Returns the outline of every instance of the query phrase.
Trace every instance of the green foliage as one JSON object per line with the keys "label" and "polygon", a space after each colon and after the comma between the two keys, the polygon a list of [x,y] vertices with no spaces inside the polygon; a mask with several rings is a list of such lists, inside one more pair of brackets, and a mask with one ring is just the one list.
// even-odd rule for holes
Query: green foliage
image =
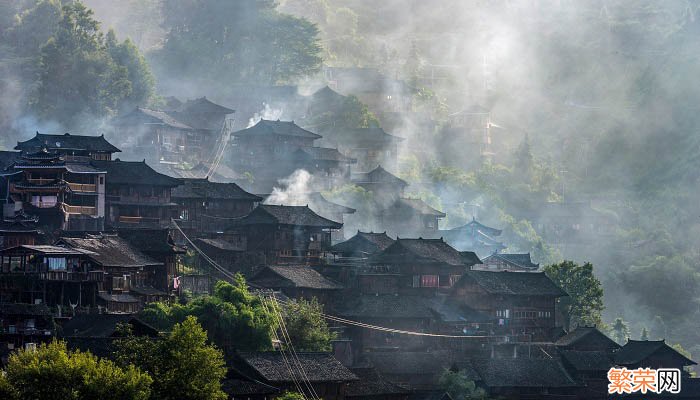
{"label": "green foliage", "polygon": [[0,392],[16,393],[17,398],[46,400],[53,399],[110,399],[119,400],[130,399],[149,399],[152,378],[131,365],[121,368],[109,360],[101,360],[91,354],[77,351],[69,353],[64,342],[54,342],[41,345],[35,350],[19,350],[10,356],[6,370],[6,378],[0,379]]}
{"label": "green foliage", "polygon": [[361,128],[380,127],[379,121],[373,113],[369,111],[368,107],[355,96],[351,95],[346,97],[340,104],[321,104],[313,103],[309,106],[314,110],[313,114],[304,125],[305,128],[312,129],[321,133],[331,130],[347,128]]}
{"label": "green foliage", "polygon": [[147,103],[153,93],[154,83],[147,66],[136,49],[129,41],[119,44],[112,33],[105,38],[99,29],[99,24],[93,17],[93,12],[78,1],[66,4],[57,12],[58,2],[44,1],[25,14],[20,20],[14,32],[19,43],[26,41],[41,49],[37,54],[32,47],[27,54],[37,59],[37,76],[36,89],[30,101],[32,107],[42,119],[56,121],[70,128],[91,118],[111,116],[124,107]]}
{"label": "green foliage", "polygon": [[285,392],[281,394],[282,395],[276,397],[276,400],[303,400],[305,399],[303,395],[297,392],[295,392],[285,391]]}
{"label": "green foliage", "polygon": [[146,306],[140,315],[143,319],[159,329],[168,330],[176,323],[183,322],[189,316],[195,316],[207,332],[210,340],[226,351],[235,349],[242,350],[262,350],[271,348],[271,333],[275,327],[274,318],[261,302],[260,298],[249,293],[243,275],[237,274],[234,284],[221,281],[217,282],[213,296],[207,296],[196,298],[186,304],[180,304],[152,303]]}
{"label": "green foliage", "polygon": [[331,351],[331,341],[336,335],[330,331],[325,319],[321,315],[323,312],[323,307],[315,297],[310,302],[303,299],[290,301],[282,308],[284,323],[292,344],[297,351]]}
{"label": "green foliage", "polygon": [[439,386],[443,389],[455,400],[483,400],[487,398],[486,392],[482,388],[477,388],[473,380],[469,379],[464,371],[453,371],[445,369],[439,378]]}
{"label": "green foliage", "polygon": [[601,321],[601,314],[604,308],[603,297],[603,290],[600,282],[593,273],[593,265],[589,263],[581,265],[569,260],[547,266],[543,269],[549,278],[567,292],[570,296],[560,299],[561,310],[566,318],[565,327],[571,329],[579,325],[599,325]]}
{"label": "green foliage", "polygon": [[195,317],[189,316],[181,323],[176,324],[167,338],[156,340],[145,337],[137,337],[131,336],[117,341],[117,358],[122,365],[136,365],[153,376],[153,400],[173,400],[177,399],[192,400],[227,399],[226,395],[221,388],[221,380],[226,376],[226,368],[222,352],[215,347],[207,344],[207,334],[197,322]]}
{"label": "green foliage", "polygon": [[616,318],[611,327],[613,338],[618,344],[623,345],[627,342],[630,336],[628,325],[623,319],[618,317]]}
{"label": "green foliage", "polygon": [[161,77],[172,76],[179,80],[183,75],[199,81],[271,84],[288,81],[317,71],[321,64],[320,54],[321,49],[317,38],[318,28],[307,20],[278,12],[272,0],[256,0],[234,1],[222,0],[185,2],[178,0],[166,0],[162,2],[163,26],[166,30],[165,41],[161,50],[154,54],[154,61],[159,69]]}

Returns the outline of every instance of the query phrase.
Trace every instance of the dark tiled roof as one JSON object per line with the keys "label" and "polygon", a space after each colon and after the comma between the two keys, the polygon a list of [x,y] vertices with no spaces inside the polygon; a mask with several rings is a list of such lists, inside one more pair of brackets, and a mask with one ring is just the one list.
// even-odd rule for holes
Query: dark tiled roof
{"label": "dark tiled roof", "polygon": [[63,243],[73,248],[93,252],[89,257],[97,263],[105,267],[131,267],[136,268],[146,266],[162,265],[162,263],[156,261],[145,255],[126,240],[116,235],[105,234],[103,235],[87,235],[84,237],[64,237],[59,239],[59,243]]}
{"label": "dark tiled roof", "polygon": [[614,359],[617,364],[627,365],[640,363],[653,354],[661,350],[672,353],[678,358],[684,360],[685,365],[693,365],[697,364],[666,344],[664,340],[653,341],[647,340],[628,340],[628,342],[620,349],[614,353]]}
{"label": "dark tiled roof", "polygon": [[[351,381],[358,380],[356,376],[329,353],[320,353],[298,352],[298,359],[309,381],[312,382],[324,382]],[[293,381],[293,377],[286,365],[282,353],[278,352],[251,352],[249,353],[239,353],[240,359],[255,370],[256,374],[257,373],[267,381],[272,383],[279,382],[289,382]]]}
{"label": "dark tiled roof", "polygon": [[33,151],[45,148],[51,150],[80,150],[100,152],[120,152],[120,150],[105,139],[104,135],[96,136],[72,135],[68,133],[60,135],[55,135],[41,134],[37,132],[35,137],[26,141],[18,143],[15,149],[25,151]]}
{"label": "dark tiled roof", "polygon": [[529,272],[517,272],[501,271],[497,272],[487,271],[468,270],[463,276],[460,282],[471,280],[488,292],[493,294],[516,295],[547,296],[552,296],[559,297],[568,295],[543,273]]}
{"label": "dark tiled roof", "polygon": [[343,129],[338,132],[335,136],[340,143],[366,143],[368,142],[385,144],[402,141],[406,139],[389,134],[379,127],[373,127],[371,128],[361,128]]}
{"label": "dark tiled roof", "polygon": [[465,265],[465,260],[460,252],[455,249],[441,239],[398,239],[382,252],[373,257],[373,261],[391,263],[396,262],[400,262],[408,258],[415,261],[430,262],[438,262],[456,266],[461,265]]}
{"label": "dark tiled roof", "polygon": [[355,163],[356,159],[348,157],[341,153],[335,148],[315,147],[304,147],[299,149],[294,153],[302,158],[309,158],[313,160],[330,161],[335,161],[345,163]]}
{"label": "dark tiled roof", "polygon": [[280,392],[281,390],[272,386],[248,380],[240,379],[224,379],[222,382],[222,390],[232,398],[243,398],[250,397],[250,395],[268,395]]}
{"label": "dark tiled roof", "polygon": [[595,327],[579,326],[573,330],[558,339],[555,343],[558,346],[566,347],[573,346],[580,342],[583,339],[591,335],[595,336],[607,348],[619,348],[619,345]]}
{"label": "dark tiled roof", "polygon": [[101,358],[109,358],[114,356],[116,349],[114,342],[117,338],[109,337],[66,337],[65,340],[69,350],[74,351],[79,350],[83,352],[89,352],[94,355]]}
{"label": "dark tiled roof", "polygon": [[345,214],[352,214],[356,212],[356,209],[332,202],[326,199],[321,193],[317,192],[313,192],[308,195],[310,203],[313,207],[318,208],[319,212],[323,212],[327,211]]}
{"label": "dark tiled roof", "polygon": [[425,374],[440,375],[446,367],[447,368],[453,363],[449,352],[445,351],[421,352],[420,351],[414,352],[401,351],[399,352],[378,352],[366,353],[367,360],[379,371],[386,374],[408,374],[412,375]]}
{"label": "dark tiled roof", "polygon": [[342,224],[322,217],[315,213],[307,206],[291,206],[269,205],[260,205],[246,216],[241,219],[238,223],[242,225],[267,224],[276,224],[296,226],[307,226],[311,227],[339,229]]}
{"label": "dark tiled roof", "polygon": [[480,381],[490,388],[501,387],[517,387],[521,388],[530,387],[541,388],[574,387],[578,385],[567,373],[559,361],[554,359],[514,358],[504,359],[479,359],[471,360],[472,365],[480,377]]}
{"label": "dark tiled roof", "polygon": [[609,353],[602,351],[584,351],[562,350],[560,352],[564,360],[570,364],[573,369],[584,372],[587,371],[606,371],[613,366],[613,362]]}
{"label": "dark tiled roof", "polygon": [[347,397],[357,397],[402,394],[409,394],[408,390],[389,381],[384,378],[373,368],[354,368],[350,370],[360,379],[349,383],[345,393]]}
{"label": "dark tiled roof", "polygon": [[118,324],[129,324],[136,327],[134,329],[139,331],[134,334],[146,334],[153,336],[159,334],[157,330],[132,315],[106,314],[80,314],[73,317],[62,325],[62,336],[67,337],[112,337],[117,331]]}
{"label": "dark tiled roof", "polygon": [[95,168],[87,164],[66,163],[66,168],[67,172],[79,174],[87,173],[88,174],[92,174],[105,173],[106,171]]}
{"label": "dark tiled roof", "polygon": [[20,159],[21,152],[17,151],[0,151],[0,170],[5,170],[11,166]]}
{"label": "dark tiled roof", "polygon": [[428,215],[440,217],[445,217],[446,214],[431,207],[422,200],[421,199],[403,198],[399,198],[393,203],[392,207],[397,209],[406,208],[413,210],[423,215]]}
{"label": "dark tiled roof", "polygon": [[130,113],[116,120],[117,123],[124,123],[128,121],[134,121],[154,123],[162,124],[174,128],[184,130],[193,130],[193,128],[187,124],[177,119],[168,113],[168,112],[143,108],[138,108]]}
{"label": "dark tiled roof", "polygon": [[371,171],[366,173],[357,174],[353,179],[354,182],[359,184],[366,183],[384,183],[397,184],[403,186],[408,186],[407,182],[390,173],[380,166]]}
{"label": "dark tiled roof", "polygon": [[0,233],[41,233],[41,231],[38,227],[36,222],[28,221],[6,221],[2,220],[4,221],[0,221]]}
{"label": "dark tiled roof", "polygon": [[356,235],[345,241],[332,246],[331,251],[341,253],[361,253],[372,254],[385,249],[395,242],[395,240],[391,238],[384,231],[383,233],[363,232],[358,231]]}
{"label": "dark tiled roof", "polygon": [[179,180],[157,172],[145,163],[145,161],[140,162],[122,161],[118,159],[114,161],[100,161],[94,160],[91,162],[94,167],[107,172],[106,181],[107,185],[114,184],[148,185],[174,187],[180,184]]}
{"label": "dark tiled roof", "polygon": [[491,259],[499,259],[504,261],[507,263],[517,266],[521,268],[535,270],[539,268],[539,264],[532,263],[530,253],[514,254],[506,254],[496,253],[484,258],[485,263]]}
{"label": "dark tiled roof", "polygon": [[172,190],[172,198],[200,198],[222,200],[237,200],[257,202],[262,201],[261,197],[247,192],[235,183],[224,183],[212,182],[206,179],[181,179],[182,184]]}
{"label": "dark tiled roof", "polygon": [[456,231],[481,232],[488,236],[501,236],[502,230],[494,228],[484,225],[477,221],[473,217],[472,221],[471,221],[464,225],[450,229]]}
{"label": "dark tiled roof", "polygon": [[399,296],[391,295],[362,295],[344,299],[336,306],[338,310],[338,314],[345,317],[370,318],[409,318],[430,319],[434,317],[431,307],[428,300],[420,296]]}
{"label": "dark tiled roof", "polygon": [[236,111],[212,102],[205,97],[201,97],[193,100],[187,100],[179,109],[179,111],[189,113],[194,113],[198,114],[200,113],[227,114],[231,114]]}
{"label": "dark tiled roof", "polygon": [[316,102],[320,104],[324,103],[329,104],[327,103],[333,104],[337,102],[345,101],[347,97],[335,91],[328,86],[323,87],[315,92],[310,96],[312,101]]}
{"label": "dark tiled roof", "polygon": [[482,262],[479,258],[475,252],[469,251],[461,251],[460,253],[466,265],[470,266],[478,264],[482,264]]}
{"label": "dark tiled roof", "polygon": [[51,315],[51,312],[47,306],[42,304],[13,303],[0,303],[0,315],[36,315],[47,316]]}
{"label": "dark tiled roof", "polygon": [[133,246],[142,252],[153,256],[160,255],[169,255],[177,253],[183,253],[184,250],[175,245],[168,229],[136,229],[132,230],[120,230],[119,235],[128,241]]}
{"label": "dark tiled roof", "polygon": [[274,288],[290,287],[329,290],[343,289],[342,285],[325,277],[311,267],[300,265],[298,266],[286,265],[284,266],[268,266],[253,277],[250,281],[261,287]]}
{"label": "dark tiled roof", "polygon": [[322,138],[322,136],[301,128],[292,121],[279,121],[265,120],[263,119],[253,126],[233,133],[233,135],[238,137],[260,135],[269,135],[292,136],[316,139]]}
{"label": "dark tiled roof", "polygon": [[51,255],[71,255],[75,256],[88,255],[93,255],[91,252],[65,247],[49,245],[22,245],[2,250],[0,252],[4,254],[13,253],[18,250],[22,250],[31,253]]}
{"label": "dark tiled roof", "polygon": [[195,243],[199,246],[203,245],[212,247],[219,250],[228,251],[232,251],[236,252],[245,251],[245,247],[234,244],[222,239],[195,238]]}

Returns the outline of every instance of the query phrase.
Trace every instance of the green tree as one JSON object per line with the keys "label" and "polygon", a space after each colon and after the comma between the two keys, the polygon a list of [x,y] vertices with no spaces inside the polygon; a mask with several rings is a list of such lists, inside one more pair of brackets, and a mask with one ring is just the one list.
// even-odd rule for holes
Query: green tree
{"label": "green tree", "polygon": [[319,55],[321,50],[317,37],[318,28],[307,20],[278,12],[274,0],[247,0],[234,2],[226,0],[195,1],[165,0],[162,5],[166,35],[163,47],[154,56],[154,63],[158,66],[160,81],[170,76],[179,80],[183,75],[215,86],[222,81],[242,83],[274,84],[301,77],[318,70],[322,61]]}
{"label": "green tree", "polygon": [[207,344],[207,334],[197,322],[196,317],[188,316],[182,323],[176,324],[167,338],[156,340],[145,337],[129,336],[117,341],[117,360],[122,365],[136,365],[149,373],[154,378],[152,399],[157,400],[183,399],[189,400],[226,399],[226,395],[221,388],[221,380],[225,377],[226,369],[222,352],[212,345]]}
{"label": "green tree", "polygon": [[113,30],[109,30],[106,39],[106,44],[107,50],[115,64],[126,68],[127,74],[127,78],[131,84],[131,91],[129,95],[122,99],[119,105],[120,111],[128,110],[138,105],[142,105],[149,102],[153,97],[155,84],[155,80],[145,59],[130,39],[127,39],[121,43],[117,41]]}
{"label": "green tree", "polygon": [[593,265],[589,263],[581,265],[569,260],[546,266],[544,270],[548,277],[570,295],[559,300],[565,319],[565,328],[570,329],[578,325],[599,325],[601,321],[601,313],[604,308],[603,297],[603,290],[600,282],[593,273]]}
{"label": "green tree", "polygon": [[59,22],[62,18],[61,3],[59,0],[42,0],[37,2],[34,6],[18,15],[14,24],[7,32],[8,38],[8,42],[12,44],[15,54],[20,57],[37,58],[40,54],[40,49],[56,32]]}
{"label": "green tree", "polygon": [[615,320],[611,328],[613,334],[613,338],[618,344],[623,345],[628,341],[630,334],[628,326],[626,322],[622,318],[618,317]]}
{"label": "green tree", "polygon": [[64,342],[54,342],[40,345],[36,350],[26,349],[17,351],[10,356],[6,370],[6,382],[0,382],[0,391],[16,392],[17,398],[46,400],[55,399],[112,399],[116,400],[133,399],[149,399],[152,378],[131,365],[121,368],[111,361],[99,359],[89,353],[77,351],[73,352],[67,350]]}
{"label": "green tree", "polygon": [[273,316],[258,297],[250,293],[242,275],[237,274],[233,284],[222,281],[217,282],[215,286],[214,295],[196,298],[186,304],[150,303],[141,313],[142,318],[160,329],[168,330],[176,323],[184,321],[188,316],[195,316],[207,332],[210,339],[226,352],[236,349],[241,350],[260,350],[272,348],[271,335],[276,325]]}
{"label": "green tree", "polygon": [[99,22],[94,19],[92,11],[79,1],[68,3],[61,8],[62,15],[54,34],[41,49],[37,87],[31,102],[32,106],[42,119],[56,121],[68,128],[73,128],[84,119],[93,126],[92,118],[114,115],[122,106],[144,103],[149,99],[152,93],[153,83],[147,68],[133,46],[128,42],[118,45],[112,33],[106,40],[99,28]]}
{"label": "green tree", "polygon": [[335,338],[335,334],[330,331],[325,319],[321,315],[323,312],[323,307],[315,297],[310,302],[303,299],[297,300],[292,300],[282,307],[284,323],[292,343],[297,351],[331,351],[331,340]]}
{"label": "green tree", "polygon": [[455,400],[482,400],[487,398],[486,392],[482,388],[477,388],[473,380],[469,379],[469,378],[464,371],[454,371],[446,369],[439,377],[439,385],[444,390]]}
{"label": "green tree", "polygon": [[297,392],[293,392],[287,391],[276,397],[276,400],[303,400],[305,399],[303,395]]}

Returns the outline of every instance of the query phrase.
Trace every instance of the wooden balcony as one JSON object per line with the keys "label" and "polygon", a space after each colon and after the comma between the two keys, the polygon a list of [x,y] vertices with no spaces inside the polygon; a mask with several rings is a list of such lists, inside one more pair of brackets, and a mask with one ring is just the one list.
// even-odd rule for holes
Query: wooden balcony
{"label": "wooden balcony", "polygon": [[69,189],[74,192],[87,193],[95,193],[97,190],[97,185],[93,184],[70,183],[68,183],[68,185]]}
{"label": "wooden balcony", "polygon": [[31,179],[27,179],[27,182],[37,185],[46,185],[54,182],[57,180],[54,178],[37,178]]}
{"label": "wooden balcony", "polygon": [[105,271],[76,272],[59,271],[46,271],[39,274],[41,280],[54,281],[81,282],[103,282],[105,279]]}
{"label": "wooden balcony", "polygon": [[70,214],[86,215],[93,216],[97,216],[97,211],[96,207],[80,206],[71,206],[66,204],[62,204],[63,209],[65,213]]}
{"label": "wooden balcony", "polygon": [[160,223],[160,219],[158,218],[147,217],[133,216],[119,216],[119,222],[127,224],[155,224]]}

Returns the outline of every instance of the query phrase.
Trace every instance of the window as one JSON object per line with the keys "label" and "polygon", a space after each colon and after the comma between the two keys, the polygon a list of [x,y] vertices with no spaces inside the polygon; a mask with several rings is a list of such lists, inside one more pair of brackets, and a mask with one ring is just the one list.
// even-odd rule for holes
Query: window
{"label": "window", "polygon": [[419,275],[415,275],[414,274],[413,279],[412,287],[416,288],[420,287],[420,277]]}
{"label": "window", "polygon": [[54,258],[50,257],[45,259],[48,266],[49,271],[64,271],[67,269],[66,266],[66,259],[64,258]]}
{"label": "window", "polygon": [[439,285],[439,279],[438,275],[422,275],[421,278],[421,287],[438,287]]}
{"label": "window", "polygon": [[99,179],[99,184],[102,185],[104,184],[104,176],[100,176]]}
{"label": "window", "polygon": [[496,312],[496,316],[500,318],[510,318],[510,310],[508,309],[504,309],[506,310],[497,310]]}

